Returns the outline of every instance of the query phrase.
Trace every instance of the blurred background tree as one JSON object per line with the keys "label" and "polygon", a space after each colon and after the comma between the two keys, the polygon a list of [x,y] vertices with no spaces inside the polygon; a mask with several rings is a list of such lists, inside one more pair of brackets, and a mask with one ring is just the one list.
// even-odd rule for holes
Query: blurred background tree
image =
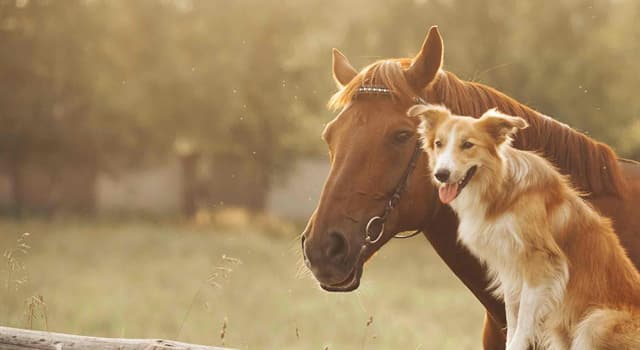
{"label": "blurred background tree", "polygon": [[0,0],[0,165],[11,180],[15,214],[25,208],[25,170],[35,167],[48,184],[45,188],[53,210],[61,207],[76,211],[93,212],[93,190],[98,172],[118,173],[129,168],[166,162],[176,154],[176,148],[193,159],[193,190],[204,205],[230,204],[263,211],[268,190],[286,177],[300,158],[325,153],[318,134],[332,115],[323,106],[335,87],[330,76],[330,47],[339,47],[360,67],[378,58],[415,55],[429,25],[439,24],[445,40],[445,68],[467,79],[488,83],[527,104],[613,146],[623,157],[640,158],[640,100],[635,97],[640,75],[640,30],[636,22],[640,15],[640,4],[634,0],[560,0],[543,4],[517,1],[409,0],[390,1],[286,1],[270,3],[254,0],[223,1],[219,0],[77,0],[57,1],[35,0]]}

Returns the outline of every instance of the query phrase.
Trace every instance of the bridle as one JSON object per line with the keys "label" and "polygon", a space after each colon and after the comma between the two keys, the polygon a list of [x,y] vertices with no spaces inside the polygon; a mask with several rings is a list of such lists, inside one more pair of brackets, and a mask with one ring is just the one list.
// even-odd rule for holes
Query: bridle
{"label": "bridle", "polygon": [[[420,155],[422,152],[422,142],[418,140],[415,147],[410,161],[393,193],[387,202],[381,215],[373,216],[368,222],[365,229],[365,240],[367,244],[374,244],[378,242],[383,235],[385,222],[392,211],[397,205],[399,203],[401,196],[405,189],[409,178],[416,166]],[[395,235],[394,237],[403,239],[412,237],[420,233],[421,229],[406,235]],[[376,224],[380,226],[379,232],[374,236],[371,231],[374,224]]]}
{"label": "bridle", "polygon": [[[364,235],[366,244],[371,245],[376,244],[383,236],[386,221],[393,210],[399,202],[402,194],[406,188],[408,180],[415,168],[422,152],[422,141],[418,139],[409,163],[389,200],[387,202],[382,214],[371,217],[366,225]],[[361,86],[357,91],[357,95],[364,94],[375,94],[392,95],[391,90],[384,86]],[[405,235],[397,234],[393,238],[401,239],[405,239],[413,237],[421,233],[421,228]],[[436,215],[439,207],[437,199],[434,197],[434,202],[432,212],[429,216],[432,218]],[[416,103],[423,104],[428,103],[418,95],[414,99]],[[380,227],[378,232],[374,234],[372,231],[374,224]]]}
{"label": "bridle", "polygon": [[[385,224],[393,209],[397,206],[406,187],[410,176],[416,168],[420,156],[422,152],[422,143],[419,138],[416,143],[409,163],[388,201],[385,206],[382,214],[371,217],[366,225],[364,233],[364,241],[359,250],[354,266],[360,268],[355,270],[357,274],[355,278],[359,278],[359,276],[362,272],[362,267],[367,258],[371,255],[366,253],[370,248],[380,241],[384,235]],[[373,94],[392,95],[391,90],[383,86],[362,86],[357,90],[357,94]],[[424,218],[433,221],[438,213],[441,206],[437,198],[438,192],[433,190],[431,213]],[[404,235],[397,234],[392,237],[402,239],[414,237],[423,231],[419,229]],[[418,96],[415,96],[414,101],[420,104],[426,104],[426,101]],[[305,236],[303,231],[301,242],[304,256],[305,240]],[[351,290],[350,287],[345,288],[337,287],[331,289],[336,291],[341,290]],[[372,232],[373,228],[376,224],[380,227],[377,233]],[[309,267],[309,263],[305,255],[305,262]],[[375,252],[375,246],[371,249]]]}

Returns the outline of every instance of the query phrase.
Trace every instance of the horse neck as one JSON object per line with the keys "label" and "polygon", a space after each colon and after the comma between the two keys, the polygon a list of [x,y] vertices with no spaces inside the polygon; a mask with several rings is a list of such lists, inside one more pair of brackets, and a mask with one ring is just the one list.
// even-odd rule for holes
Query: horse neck
{"label": "horse neck", "polygon": [[488,86],[477,83],[464,81],[449,72],[441,72],[436,81],[430,85],[426,92],[427,100],[432,103],[443,103],[455,114],[479,117],[490,108],[495,108],[504,113],[524,118],[530,126],[516,135],[514,146],[520,149],[539,152],[558,166],[561,172],[571,176],[572,183],[580,190],[596,195],[605,194],[622,196],[625,192],[626,185],[615,154],[607,145],[596,141],[560,122],[540,113]]}

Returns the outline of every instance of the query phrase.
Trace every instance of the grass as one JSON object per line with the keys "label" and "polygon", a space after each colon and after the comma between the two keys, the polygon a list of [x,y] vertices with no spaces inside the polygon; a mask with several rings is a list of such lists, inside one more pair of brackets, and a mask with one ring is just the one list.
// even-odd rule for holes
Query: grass
{"label": "grass", "polygon": [[15,285],[10,279],[21,281],[15,288],[3,288],[0,294],[0,324],[15,327],[27,327],[87,335],[139,338],[169,338],[195,343],[251,349],[476,349],[480,347],[482,310],[470,293],[451,274],[422,237],[390,243],[367,264],[361,287],[354,293],[337,294],[321,291],[311,276],[299,274],[299,243],[293,238],[280,238],[243,230],[217,230],[184,224],[129,221],[122,223],[77,221],[24,222],[0,221],[0,253],[15,249],[23,232],[30,232],[26,254],[18,255],[13,263],[25,269],[12,271],[7,267],[0,269],[0,278],[8,285]]}

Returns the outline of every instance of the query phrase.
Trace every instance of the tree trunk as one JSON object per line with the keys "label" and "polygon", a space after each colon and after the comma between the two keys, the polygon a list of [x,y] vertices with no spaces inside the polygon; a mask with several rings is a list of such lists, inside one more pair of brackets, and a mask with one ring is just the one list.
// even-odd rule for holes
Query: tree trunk
{"label": "tree trunk", "polygon": [[199,158],[199,153],[192,153],[181,156],[182,174],[183,204],[183,214],[187,217],[193,217],[196,213],[197,209],[197,194],[198,190],[197,171],[197,166]]}
{"label": "tree trunk", "polygon": [[10,212],[14,217],[19,219],[23,217],[25,209],[25,195],[24,172],[24,162],[18,159],[14,159],[8,162],[9,166],[9,175],[11,191],[11,199]]}
{"label": "tree trunk", "polygon": [[269,175],[264,167],[260,167],[257,171],[257,173],[253,174],[251,184],[252,185],[247,194],[247,198],[246,203],[247,208],[254,213],[258,213],[266,211],[268,195],[270,186],[269,181]]}

